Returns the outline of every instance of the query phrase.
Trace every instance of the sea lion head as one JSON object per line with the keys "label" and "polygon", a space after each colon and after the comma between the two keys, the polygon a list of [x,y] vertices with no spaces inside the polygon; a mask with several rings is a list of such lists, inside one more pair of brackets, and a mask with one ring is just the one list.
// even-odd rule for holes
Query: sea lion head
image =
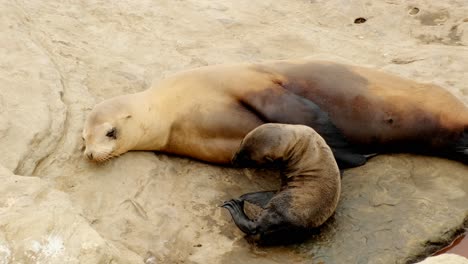
{"label": "sea lion head", "polygon": [[284,157],[284,153],[289,145],[288,141],[289,134],[282,128],[283,124],[276,124],[270,123],[259,126],[247,134],[242,141],[238,150],[232,158],[232,162],[233,166],[248,167],[259,165],[273,164],[281,162]]}
{"label": "sea lion head", "polygon": [[138,134],[136,130],[137,125],[132,117],[132,110],[122,98],[113,98],[96,105],[86,118],[82,135],[85,147],[84,154],[89,160],[97,162],[103,162],[126,152],[132,148],[136,143]]}

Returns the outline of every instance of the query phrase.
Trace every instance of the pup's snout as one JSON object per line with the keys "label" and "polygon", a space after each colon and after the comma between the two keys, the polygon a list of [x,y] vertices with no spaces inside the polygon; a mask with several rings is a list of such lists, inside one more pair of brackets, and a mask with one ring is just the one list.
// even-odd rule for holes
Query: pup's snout
{"label": "pup's snout", "polygon": [[251,161],[243,151],[240,151],[235,154],[231,160],[231,164],[235,167],[251,167],[255,165],[255,163]]}

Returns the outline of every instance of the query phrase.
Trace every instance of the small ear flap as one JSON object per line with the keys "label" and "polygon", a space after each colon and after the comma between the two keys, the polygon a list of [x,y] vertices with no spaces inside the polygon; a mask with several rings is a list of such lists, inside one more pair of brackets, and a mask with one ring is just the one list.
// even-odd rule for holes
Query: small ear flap
{"label": "small ear flap", "polygon": [[132,115],[128,115],[124,118],[128,119],[132,117]]}

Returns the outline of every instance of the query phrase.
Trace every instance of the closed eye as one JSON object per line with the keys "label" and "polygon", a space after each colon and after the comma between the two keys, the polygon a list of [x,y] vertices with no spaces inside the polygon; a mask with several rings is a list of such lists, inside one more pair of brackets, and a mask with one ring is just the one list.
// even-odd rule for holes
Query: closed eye
{"label": "closed eye", "polygon": [[116,139],[116,128],[113,128],[107,132],[106,135],[107,137],[111,138]]}

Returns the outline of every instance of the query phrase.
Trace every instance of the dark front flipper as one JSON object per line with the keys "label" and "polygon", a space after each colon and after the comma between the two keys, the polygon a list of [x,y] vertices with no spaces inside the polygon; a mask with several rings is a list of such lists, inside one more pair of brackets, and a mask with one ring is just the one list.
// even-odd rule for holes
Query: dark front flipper
{"label": "dark front flipper", "polygon": [[346,149],[335,148],[334,150],[332,147],[332,151],[338,165],[340,169],[344,169],[362,166],[363,165],[367,162],[367,158],[364,155],[350,152],[350,150]]}
{"label": "dark front flipper", "polygon": [[459,150],[457,151],[452,155],[451,159],[459,161],[467,165],[468,165],[468,149],[463,149],[465,150]]}
{"label": "dark front flipper", "polygon": [[[264,192],[260,192],[244,194],[238,199],[234,199],[227,201],[221,206],[228,210],[237,226],[245,233],[250,235],[268,233],[289,226],[296,224],[291,222],[291,220],[288,221],[286,216],[291,206],[291,196],[288,191],[278,193],[277,195],[271,191],[266,191]],[[248,218],[244,211],[244,201],[247,201],[258,204],[265,209],[261,213],[256,222]]]}
{"label": "dark front flipper", "polygon": [[240,200],[233,199],[224,203],[221,207],[225,208],[229,211],[234,222],[239,229],[245,233],[249,235],[253,235],[257,234],[257,224],[253,221],[249,219],[246,215],[243,210],[243,204],[244,202]]}
{"label": "dark front flipper", "polygon": [[453,146],[448,148],[444,151],[440,151],[439,154],[440,155],[449,159],[458,161],[468,165],[468,132],[464,132],[460,139],[459,140],[455,142]]}
{"label": "dark front flipper", "polygon": [[297,95],[285,89],[280,84],[272,83],[271,88],[257,92],[253,92],[242,97],[241,103],[255,114],[266,123],[302,124],[311,127],[319,133],[326,141],[333,151],[336,160],[340,168],[347,168],[360,166],[366,163],[367,159],[359,152],[357,148],[349,143],[341,132],[332,122],[328,114],[324,111],[315,103],[303,97]]}
{"label": "dark front flipper", "polygon": [[443,151],[435,153],[430,153],[429,151],[425,153],[421,153],[421,154],[426,155],[431,155],[440,157],[460,162],[466,165],[468,165],[468,150],[454,150],[456,151],[446,152]]}
{"label": "dark front flipper", "polygon": [[288,225],[284,222],[284,218],[279,213],[274,210],[264,210],[257,221],[254,221],[248,218],[243,209],[244,201],[233,199],[226,202],[221,206],[227,209],[230,213],[233,220],[236,225],[240,230],[248,235],[254,235],[258,234],[263,235],[266,233],[274,233],[280,230],[285,229]]}
{"label": "dark front flipper", "polygon": [[[441,147],[437,148],[427,145],[417,145],[411,146],[410,151],[412,153],[425,156],[433,156],[443,158],[460,162],[468,166],[468,132],[464,132],[458,139],[451,144]],[[450,139],[446,138],[440,138],[440,136],[438,140],[446,142],[450,142]]]}
{"label": "dark front flipper", "polygon": [[238,200],[243,201],[247,201],[251,203],[261,207],[261,208],[265,209],[267,205],[275,194],[277,192],[273,191],[263,191],[259,192],[247,193],[239,197]]}
{"label": "dark front flipper", "polygon": [[236,226],[243,232],[248,235],[260,235],[256,239],[259,244],[266,245],[284,245],[294,243],[299,243],[308,238],[311,233],[311,230],[299,227],[285,215],[289,209],[288,202],[289,198],[284,193],[274,198],[277,201],[269,202],[270,206],[261,213],[258,219],[254,221],[248,218],[244,212],[243,207],[243,200],[255,203],[252,201],[258,202],[263,204],[269,196],[274,194],[274,192],[258,192],[243,195],[244,200],[239,199],[235,199],[225,202],[222,206],[229,211]]}

